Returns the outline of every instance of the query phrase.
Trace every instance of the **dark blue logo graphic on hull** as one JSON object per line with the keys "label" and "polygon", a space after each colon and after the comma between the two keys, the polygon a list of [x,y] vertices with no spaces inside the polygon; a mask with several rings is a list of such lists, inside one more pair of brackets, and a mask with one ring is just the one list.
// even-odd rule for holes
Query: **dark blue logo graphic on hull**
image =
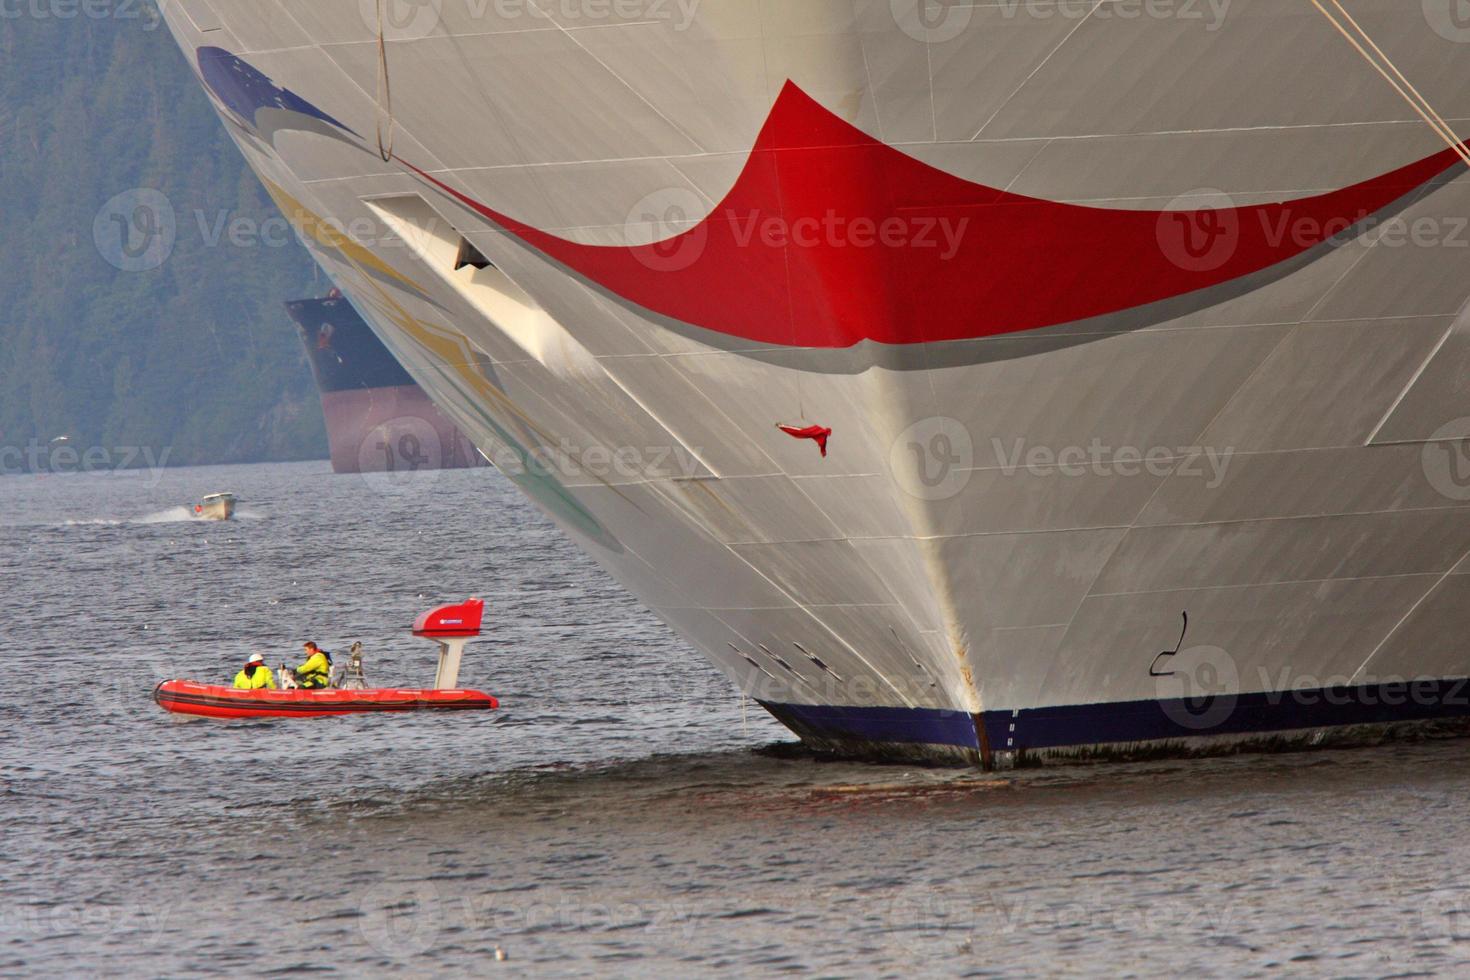
{"label": "dark blue logo graphic on hull", "polygon": [[241,123],[268,141],[278,129],[295,129],[334,135],[333,129],[360,138],[354,130],[290,90],[277,85],[261,71],[224,49],[206,46],[198,49],[196,57],[202,81],[207,88]]}

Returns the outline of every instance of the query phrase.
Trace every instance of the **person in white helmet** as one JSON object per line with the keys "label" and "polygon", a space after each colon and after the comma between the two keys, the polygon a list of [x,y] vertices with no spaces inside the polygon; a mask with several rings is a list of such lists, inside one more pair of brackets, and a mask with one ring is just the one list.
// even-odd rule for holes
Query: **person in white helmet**
{"label": "person in white helmet", "polygon": [[276,687],[272,671],[265,665],[263,656],[255,654],[246,663],[242,670],[238,672],[234,679],[234,688],[248,690],[263,689],[275,689]]}

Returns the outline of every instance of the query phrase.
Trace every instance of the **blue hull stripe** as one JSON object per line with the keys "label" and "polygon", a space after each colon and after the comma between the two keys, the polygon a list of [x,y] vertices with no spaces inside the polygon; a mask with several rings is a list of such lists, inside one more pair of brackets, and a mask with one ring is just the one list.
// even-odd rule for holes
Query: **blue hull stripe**
{"label": "blue hull stripe", "polygon": [[971,749],[979,748],[972,716],[960,711],[917,708],[820,706],[761,702],[763,706],[797,734],[843,742],[877,742],[959,746]]}
{"label": "blue hull stripe", "polygon": [[[1147,700],[984,712],[982,722],[991,751],[1026,750],[1218,736],[1470,717],[1470,681],[1461,678],[1321,688],[1306,691],[1254,693],[1197,700]],[[972,717],[962,711],[914,708],[816,706],[761,702],[765,708],[800,735],[838,742],[912,743],[979,748]]]}

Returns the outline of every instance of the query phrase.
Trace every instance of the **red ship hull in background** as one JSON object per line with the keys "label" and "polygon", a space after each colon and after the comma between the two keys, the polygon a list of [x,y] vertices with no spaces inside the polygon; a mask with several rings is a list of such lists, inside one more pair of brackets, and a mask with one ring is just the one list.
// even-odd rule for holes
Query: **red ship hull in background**
{"label": "red ship hull in background", "polygon": [[285,304],[303,342],[320,395],[334,473],[365,473],[467,468],[486,464],[472,444],[433,403],[345,298],[335,289],[323,298],[296,300]]}

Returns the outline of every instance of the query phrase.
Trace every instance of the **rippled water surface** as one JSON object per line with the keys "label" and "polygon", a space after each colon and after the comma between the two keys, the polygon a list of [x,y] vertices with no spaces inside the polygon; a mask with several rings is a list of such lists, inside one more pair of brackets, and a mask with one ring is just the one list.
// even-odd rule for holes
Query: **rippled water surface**
{"label": "rippled water surface", "polygon": [[[691,976],[717,970],[824,975],[1464,975],[1470,964],[1470,746],[1460,741],[1213,761],[1061,768],[1005,774],[822,762],[793,750],[786,731],[753,708],[488,470],[421,474],[399,485],[329,474],[325,463],[0,479],[0,633],[9,668],[0,706],[0,973],[196,975],[304,970],[360,974]],[[250,651],[288,660],[307,637],[334,649],[362,639],[371,682],[428,684],[433,650],[405,629],[419,610],[472,593],[488,600],[490,636],[471,647],[461,679],[501,697],[499,713],[235,723],[179,722],[155,708],[149,692],[165,676],[227,680]],[[241,518],[225,526],[189,520],[187,503],[214,489],[241,495]]]}

